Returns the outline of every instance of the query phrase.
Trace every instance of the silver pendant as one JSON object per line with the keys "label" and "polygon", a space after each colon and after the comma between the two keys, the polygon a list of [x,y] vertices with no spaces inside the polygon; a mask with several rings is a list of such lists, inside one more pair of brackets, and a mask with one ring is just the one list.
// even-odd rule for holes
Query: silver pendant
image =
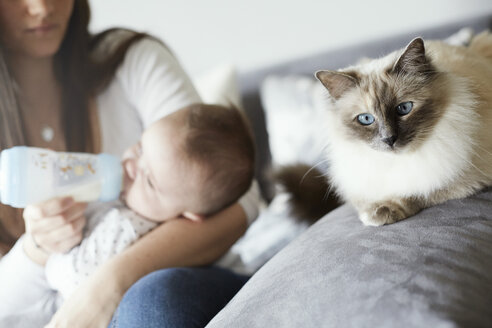
{"label": "silver pendant", "polygon": [[42,139],[46,142],[50,142],[53,140],[54,136],[54,132],[53,128],[52,128],[48,126],[44,126],[41,130],[41,135]]}

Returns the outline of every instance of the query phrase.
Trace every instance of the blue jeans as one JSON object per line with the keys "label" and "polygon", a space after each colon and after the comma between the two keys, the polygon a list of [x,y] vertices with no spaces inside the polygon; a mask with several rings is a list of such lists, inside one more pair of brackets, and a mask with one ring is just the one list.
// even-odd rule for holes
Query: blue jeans
{"label": "blue jeans", "polygon": [[157,327],[177,327],[181,328],[194,327],[203,327],[221,310],[246,282],[249,277],[239,275],[228,270],[217,267],[202,267],[200,268],[173,268],[156,271],[142,278],[130,288],[124,296],[117,309],[109,326],[114,328],[137,327],[144,327],[148,328]]}

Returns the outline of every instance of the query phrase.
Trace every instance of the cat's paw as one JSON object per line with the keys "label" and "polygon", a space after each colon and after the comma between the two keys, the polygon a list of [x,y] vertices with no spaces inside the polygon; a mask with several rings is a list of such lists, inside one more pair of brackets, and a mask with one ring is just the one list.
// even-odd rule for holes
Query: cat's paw
{"label": "cat's paw", "polygon": [[387,202],[375,204],[360,213],[360,218],[364,225],[373,226],[379,226],[393,223],[397,222],[406,218],[407,216],[402,206],[394,202]]}

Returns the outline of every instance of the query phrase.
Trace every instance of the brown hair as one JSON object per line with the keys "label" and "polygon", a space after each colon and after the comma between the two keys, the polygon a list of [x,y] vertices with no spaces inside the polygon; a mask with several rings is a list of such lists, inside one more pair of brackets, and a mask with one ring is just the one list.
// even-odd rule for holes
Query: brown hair
{"label": "brown hair", "polygon": [[238,109],[215,105],[194,104],[190,106],[187,118],[187,135],[184,144],[184,152],[189,160],[204,169],[204,184],[205,192],[201,200],[203,207],[200,214],[209,215],[233,203],[248,190],[252,182],[254,173],[255,151],[252,133],[246,119]]}
{"label": "brown hair", "polygon": [[[99,58],[94,58],[93,53],[103,46],[108,36],[114,34],[118,29],[111,29],[95,35],[90,35],[88,28],[90,17],[90,11],[88,0],[76,0],[64,39],[55,57],[55,75],[62,89],[62,121],[68,151],[80,151],[93,152],[95,148],[95,140],[93,140],[93,127],[90,123],[89,108],[89,99],[107,86],[112,79],[117,69],[124,59],[126,53],[130,46],[147,35],[143,33],[138,33],[127,31],[124,38],[119,38],[116,43],[109,51],[99,52]],[[0,150],[14,146],[26,144],[21,112],[19,108],[14,82],[5,58],[3,46],[0,41]],[[21,212],[0,205],[0,254],[6,245],[11,246],[24,230],[23,221],[20,217]]]}
{"label": "brown hair", "polygon": [[[96,61],[91,55],[109,35],[118,29],[111,29],[95,35],[90,35],[88,28],[90,17],[90,8],[87,0],[76,0],[64,39],[55,57],[55,75],[60,83],[62,90],[62,121],[65,131],[65,136],[68,151],[93,151],[92,129],[89,118],[88,106],[90,98],[103,89],[111,80],[116,70],[123,60],[128,49],[133,43],[147,35],[143,33],[127,33],[128,37],[122,39],[112,51]],[[22,119],[13,85],[13,81],[4,57],[2,46],[0,43],[0,119],[2,128],[0,134],[0,149],[21,145],[26,143],[22,126]]]}

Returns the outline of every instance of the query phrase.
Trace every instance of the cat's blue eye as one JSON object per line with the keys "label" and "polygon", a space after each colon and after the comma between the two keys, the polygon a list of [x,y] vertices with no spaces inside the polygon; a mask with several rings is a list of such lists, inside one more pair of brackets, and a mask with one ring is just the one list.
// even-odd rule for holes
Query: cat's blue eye
{"label": "cat's blue eye", "polygon": [[360,114],[357,116],[357,120],[358,120],[360,124],[365,125],[371,125],[375,120],[374,116],[368,113],[362,113],[364,114]]}
{"label": "cat's blue eye", "polygon": [[403,116],[409,114],[413,107],[413,102],[409,101],[410,102],[404,102],[399,104],[396,108],[397,113],[401,116]]}

